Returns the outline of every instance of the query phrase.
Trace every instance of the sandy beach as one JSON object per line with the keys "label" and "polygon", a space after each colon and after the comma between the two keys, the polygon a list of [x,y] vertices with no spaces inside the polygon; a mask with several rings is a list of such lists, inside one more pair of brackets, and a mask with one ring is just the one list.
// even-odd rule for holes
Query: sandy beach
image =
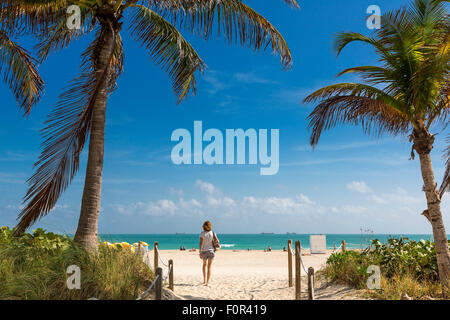
{"label": "sandy beach", "polygon": [[[275,299],[285,300],[294,299],[295,292],[294,288],[288,286],[288,264],[287,253],[280,250],[266,252],[258,250],[248,251],[218,250],[214,260],[212,280],[209,286],[204,286],[201,266],[202,264],[198,251],[194,252],[174,250],[160,250],[161,257],[165,263],[171,258],[174,262],[174,291],[179,298],[190,299],[243,299],[247,300],[260,299]],[[318,254],[310,255],[308,250],[304,250],[303,260],[306,269],[312,267],[318,271],[324,264],[332,251],[328,251],[327,254]],[[153,250],[147,253],[148,264],[153,267]],[[307,287],[306,278],[302,278],[302,292],[306,293]],[[167,267],[159,263],[163,270],[164,274],[167,274]],[[303,269],[300,275],[305,276]],[[345,287],[338,290],[346,290]]]}

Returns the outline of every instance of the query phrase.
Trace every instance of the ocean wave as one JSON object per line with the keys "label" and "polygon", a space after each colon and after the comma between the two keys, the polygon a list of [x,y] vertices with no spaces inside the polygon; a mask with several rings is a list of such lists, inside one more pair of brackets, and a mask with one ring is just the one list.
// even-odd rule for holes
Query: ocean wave
{"label": "ocean wave", "polygon": [[236,245],[234,244],[221,244],[221,247],[233,247]]}

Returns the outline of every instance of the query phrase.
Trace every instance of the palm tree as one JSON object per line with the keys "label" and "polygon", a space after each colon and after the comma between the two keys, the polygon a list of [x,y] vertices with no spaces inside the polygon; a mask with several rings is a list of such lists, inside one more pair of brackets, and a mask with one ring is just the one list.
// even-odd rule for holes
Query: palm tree
{"label": "palm tree", "polygon": [[15,97],[20,108],[23,109],[25,115],[29,114],[32,108],[39,100],[42,94],[44,85],[35,66],[35,61],[27,50],[20,46],[17,42],[13,41],[13,37],[20,33],[16,26],[11,19],[6,18],[0,5],[0,75],[3,75],[3,80],[9,87]]}
{"label": "palm tree", "polygon": [[[107,98],[115,89],[116,80],[122,72],[123,58],[123,46],[120,32],[125,21],[132,36],[170,76],[173,83],[173,89],[180,102],[191,91],[195,93],[196,85],[195,73],[204,71],[204,63],[192,46],[183,37],[178,29],[182,29],[208,40],[217,29],[229,41],[258,50],[269,47],[280,54],[282,65],[287,69],[292,62],[289,49],[281,34],[263,17],[240,0],[84,0],[75,1],[57,0],[45,1],[45,10],[38,5],[44,0],[7,0],[13,5],[19,1],[29,17],[34,17],[35,26],[44,23],[48,24],[39,31],[38,57],[43,60],[52,52],[69,45],[71,41],[91,32],[96,32],[95,39],[82,54],[81,73],[59,97],[59,102],[47,121],[47,125],[43,130],[43,150],[36,165],[38,169],[29,180],[29,189],[24,199],[26,205],[19,215],[20,220],[15,233],[20,233],[53,208],[61,194],[72,180],[79,167],[79,157],[88,136],[90,136],[88,160],[80,216],[74,240],[89,251],[96,251],[98,244],[97,232],[98,214],[100,207]],[[70,3],[80,6],[83,29],[71,30],[66,27],[65,9]],[[284,0],[288,4],[297,7],[296,0]],[[45,20],[46,15],[50,17],[51,23]]]}
{"label": "palm tree", "polygon": [[408,135],[412,145],[411,155],[414,159],[414,151],[418,153],[428,207],[423,213],[432,226],[436,249],[440,280],[445,291],[449,284],[450,258],[446,231],[443,223],[440,205],[448,179],[442,184],[444,188],[439,193],[434,177],[430,155],[435,137],[430,131],[446,125],[450,109],[449,102],[450,76],[449,78],[450,32],[448,14],[442,0],[415,0],[410,7],[387,13],[382,16],[380,29],[376,31],[373,38],[358,33],[350,32],[339,33],[336,37],[335,46],[338,55],[348,44],[357,41],[368,44],[374,48],[382,66],[360,66],[344,70],[339,75],[353,73],[359,74],[365,83],[339,83],[319,89],[303,100],[308,103],[318,101],[317,105],[308,117],[309,127],[312,131],[310,142],[312,146],[317,145],[322,132],[341,124],[361,125],[366,133],[378,135],[385,132],[395,135]]}

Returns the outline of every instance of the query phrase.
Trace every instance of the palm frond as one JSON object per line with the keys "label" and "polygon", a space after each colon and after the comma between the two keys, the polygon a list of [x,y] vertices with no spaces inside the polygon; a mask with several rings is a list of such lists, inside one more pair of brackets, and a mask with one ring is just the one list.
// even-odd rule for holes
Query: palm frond
{"label": "palm frond", "polygon": [[[178,0],[162,0],[164,1],[156,0],[128,0],[128,2],[137,2],[139,1],[143,3],[148,7],[156,7],[167,9],[175,10],[184,9],[182,1]],[[211,2],[215,2],[217,0],[184,0],[184,2],[190,2],[190,5],[195,5],[199,6],[210,5]],[[299,8],[297,0],[281,0],[290,6],[295,8]]]}
{"label": "palm frond", "polygon": [[356,32],[340,32],[335,35],[333,46],[336,53],[339,56],[343,49],[348,45],[353,42],[362,42],[371,45],[380,51],[387,52],[387,48],[386,48],[379,42],[374,38],[366,36]]}
{"label": "palm frond", "polygon": [[279,53],[282,65],[286,68],[290,67],[292,61],[291,54],[286,42],[279,31],[266,19],[254,10],[245,4],[240,0],[212,0],[208,1],[190,0],[186,1],[180,0],[170,0],[166,1],[150,1],[148,4],[163,12],[161,16],[168,17],[168,20],[188,31],[207,40],[211,38],[216,29],[219,37],[222,32],[229,43],[238,43],[242,46],[247,46],[255,50],[266,49],[270,46],[273,54]]}
{"label": "palm frond", "polygon": [[444,2],[450,2],[447,0],[414,0],[414,4],[410,6],[409,11],[409,16],[414,24],[423,28],[427,32],[431,32],[434,27],[444,19],[446,19],[447,13],[446,8],[445,10]]}
{"label": "palm frond", "polygon": [[412,78],[412,88],[414,105],[422,106],[422,110],[427,111],[431,113],[440,113],[443,108],[448,107],[448,99],[450,91],[450,22],[448,21],[444,24],[440,25],[436,25],[432,34],[427,35],[427,43],[423,46],[422,53],[422,58],[415,71]]}
{"label": "palm frond", "polygon": [[447,143],[448,145],[445,151],[444,155],[444,159],[446,162],[446,168],[443,179],[439,191],[441,195],[441,199],[443,197],[444,193],[450,191],[450,133],[447,137]]}
{"label": "palm frond", "polygon": [[0,31],[0,74],[3,74],[4,82],[8,84],[14,95],[20,107],[24,110],[25,114],[29,114],[30,111],[33,105],[37,103],[43,91],[44,87],[43,81],[40,77],[34,64],[34,60],[27,51],[9,38],[6,32]]}
{"label": "palm frond", "polygon": [[53,25],[49,25],[48,28],[39,31],[37,35],[38,43],[36,47],[38,58],[40,62],[44,61],[50,53],[56,52],[69,46],[71,42],[92,31],[95,27],[96,21],[92,14],[92,11],[84,9],[81,12],[81,29],[69,29],[66,25],[67,17],[63,17]]}
{"label": "palm frond", "polygon": [[359,67],[354,67],[346,69],[340,72],[337,76],[340,76],[344,74],[355,73],[359,74],[361,78],[369,83],[373,84],[388,83],[392,81],[393,77],[392,71],[386,68],[375,66],[357,66]]}
{"label": "palm frond", "polygon": [[386,69],[388,66],[394,69],[400,69],[398,62],[398,58],[389,51],[389,48],[378,39],[371,37],[365,36],[359,33],[353,32],[341,32],[336,34],[333,46],[338,57],[341,54],[342,50],[350,44],[354,42],[361,42],[369,45],[373,47],[376,51],[380,57],[380,60],[386,64]]}
{"label": "palm frond", "polygon": [[0,4],[0,21],[3,27],[7,28],[8,31],[14,30],[15,33],[22,32],[36,32],[45,29],[49,26],[54,24],[62,18],[66,16],[66,10],[69,5],[74,3],[77,1],[67,0],[2,0]]}
{"label": "palm frond", "polygon": [[[98,75],[95,71],[94,65],[96,60],[95,55],[103,37],[101,30],[95,39],[82,55],[82,75],[73,80],[64,92],[60,95],[58,103],[46,122],[46,127],[41,131],[44,141],[42,145],[43,150],[35,166],[37,170],[28,181],[29,188],[24,198],[26,205],[18,216],[17,234],[24,230],[38,219],[47,214],[52,210],[60,196],[71,182],[79,167],[79,158],[91,129],[94,104],[100,89],[100,84],[108,80],[108,76],[112,63],[108,64]],[[110,62],[112,62],[115,49],[111,51]]]}
{"label": "palm frond", "polygon": [[361,125],[366,134],[380,135],[384,132],[395,134],[407,133],[410,127],[410,123],[408,117],[402,111],[402,106],[392,97],[378,89],[367,85],[350,83],[343,83],[326,87],[316,91],[304,99],[304,103],[310,103],[316,101],[321,101],[314,109],[307,118],[309,122],[308,128],[313,130],[309,141],[313,147],[318,144],[322,131],[331,129],[340,124]]}
{"label": "palm frond", "polygon": [[299,8],[300,7],[297,2],[296,0],[282,0],[286,3],[292,7],[297,8]]}
{"label": "palm frond", "polygon": [[188,41],[186,41],[177,29],[160,15],[145,6],[138,5],[133,7],[134,11],[131,23],[131,32],[136,41],[140,42],[149,52],[156,62],[162,66],[172,79],[174,91],[178,97],[178,101],[182,100],[191,89],[195,93],[196,87],[195,71],[202,72],[205,66],[200,57]]}
{"label": "palm frond", "polygon": [[448,101],[448,90],[444,92],[449,73],[450,25],[446,12],[441,5],[442,1],[432,0],[417,0],[410,9],[404,8],[392,12],[388,12],[383,15],[381,29],[375,32],[373,37],[368,37],[358,33],[350,32],[339,33],[336,37],[335,48],[338,54],[350,43],[357,41],[366,43],[374,47],[382,65],[378,67],[367,66],[346,69],[341,74],[353,72],[358,73],[365,82],[374,85],[384,85],[383,91],[397,100],[402,106],[402,112],[408,114],[411,119],[429,119],[428,128],[434,120],[441,120],[446,117],[446,113],[441,111]]}

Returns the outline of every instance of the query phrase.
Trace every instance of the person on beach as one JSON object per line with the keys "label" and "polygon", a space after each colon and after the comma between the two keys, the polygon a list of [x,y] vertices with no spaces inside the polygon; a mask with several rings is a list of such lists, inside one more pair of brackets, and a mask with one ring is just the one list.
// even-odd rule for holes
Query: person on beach
{"label": "person on beach", "polygon": [[219,241],[216,234],[212,230],[212,226],[210,221],[206,221],[203,225],[203,230],[200,234],[199,253],[200,258],[203,260],[203,266],[202,266],[204,282],[202,283],[206,286],[208,286],[210,279],[212,270],[212,266],[213,260],[215,256],[215,250],[220,248]]}

